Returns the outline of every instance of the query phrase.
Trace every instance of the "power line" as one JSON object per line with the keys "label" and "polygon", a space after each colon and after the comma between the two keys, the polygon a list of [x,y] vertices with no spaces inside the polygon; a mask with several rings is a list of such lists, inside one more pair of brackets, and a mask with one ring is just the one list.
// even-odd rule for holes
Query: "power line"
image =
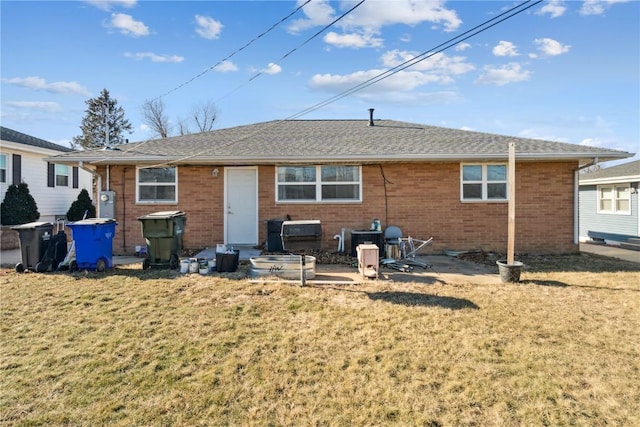
{"label": "power line", "polygon": [[[518,5],[468,30],[463,33],[444,42],[416,56],[357,85],[323,101],[305,109],[284,119],[273,121],[271,125],[273,126],[281,122],[296,119],[332,103],[349,95],[385,79],[407,68],[412,66],[448,49],[497,25],[535,6],[545,0],[537,0],[525,7],[522,7],[534,0],[527,0]],[[159,167],[173,163],[186,160],[205,154],[211,150],[211,148],[188,156],[158,165],[148,166],[151,167]],[[253,134],[250,134],[236,140],[227,142],[227,144],[232,144],[248,138],[254,135],[257,131]],[[312,37],[315,37],[337,21],[337,20],[324,28]],[[363,3],[366,0],[362,0],[357,6]],[[293,50],[284,56],[287,57]],[[308,39],[303,45],[309,41]]]}
{"label": "power line", "polygon": [[[526,1],[480,24],[465,32],[442,43],[437,46],[414,57],[359,84],[336,95],[290,116],[283,120],[291,120],[296,119],[345,97],[385,79],[403,70],[432,57],[466,40],[491,28],[496,25],[533,7],[545,0],[538,0],[524,8],[520,8],[533,0],[526,0]],[[504,16],[511,13],[511,15]]]}
{"label": "power line", "polygon": [[[326,25],[320,30],[313,35],[308,38],[302,43],[292,49],[286,53],[279,59],[273,63],[277,65],[297,50],[301,48],[317,37],[339,21],[349,14],[354,10],[363,4],[367,0],[361,0],[361,1],[330,23]],[[257,73],[250,78],[244,83],[222,96],[218,98],[215,102],[216,103],[230,95],[236,92],[266,72],[263,70]]]}
{"label": "power line", "polygon": [[178,90],[197,79],[229,59],[246,48],[290,18],[310,2],[312,0],[308,0],[292,11],[292,12],[275,23],[269,28],[252,39],[243,46],[237,49],[223,59],[219,61],[185,82],[161,95],[155,98],[154,101],[166,96]]}

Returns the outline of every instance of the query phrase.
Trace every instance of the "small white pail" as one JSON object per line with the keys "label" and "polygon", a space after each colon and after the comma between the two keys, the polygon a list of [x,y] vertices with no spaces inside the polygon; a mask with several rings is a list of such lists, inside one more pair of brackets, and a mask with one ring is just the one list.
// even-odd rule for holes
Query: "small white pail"
{"label": "small white pail", "polygon": [[184,260],[182,260],[180,264],[180,273],[185,274],[189,272],[190,260],[186,259]]}
{"label": "small white pail", "polygon": [[189,268],[189,273],[198,273],[199,268],[199,264],[197,258],[190,258],[189,261],[190,261]]}

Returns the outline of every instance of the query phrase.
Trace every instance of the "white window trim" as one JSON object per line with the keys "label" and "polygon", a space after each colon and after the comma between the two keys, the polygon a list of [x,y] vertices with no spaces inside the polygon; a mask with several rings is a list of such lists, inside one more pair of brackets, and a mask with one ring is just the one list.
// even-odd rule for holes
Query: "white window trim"
{"label": "white window trim", "polygon": [[[611,215],[631,215],[631,187],[630,183],[626,183],[622,184],[605,184],[597,186],[597,198],[596,204],[598,214]],[[619,187],[624,187],[630,190],[626,193],[629,195],[628,201],[629,209],[627,210],[617,210],[616,205],[616,188],[621,188]],[[601,188],[611,188],[613,196],[611,200],[612,204],[612,210],[601,210]]]}
{"label": "white window trim", "polygon": [[[322,165],[277,165],[275,168],[275,201],[279,204],[303,204],[307,203],[320,204],[339,204],[362,203],[362,197],[363,188],[362,165],[342,165],[320,164]],[[316,168],[315,192],[316,196],[316,200],[279,200],[279,185],[281,184],[278,180],[278,171],[279,167],[308,167],[313,166]],[[325,184],[342,184],[349,185],[358,184],[358,199],[340,199],[322,200],[322,179],[321,168],[325,166],[342,166],[357,167],[359,179],[358,181],[343,181],[324,183]],[[313,185],[313,182],[308,182],[306,183],[282,183],[282,185]]]}
{"label": "white window trim", "polygon": [[[178,166],[170,166],[175,169],[175,200],[140,200],[139,192],[140,186],[151,186],[155,183],[140,183],[139,178],[139,171],[143,169],[150,169],[143,167],[136,167],[136,204],[147,205],[174,205],[178,204],[179,186],[178,188],[179,178],[178,180],[179,173]],[[169,185],[169,183],[160,183],[164,185]]]}
{"label": "white window trim", "polygon": [[[504,203],[508,202],[508,193],[509,195],[508,181],[507,176],[504,181],[487,181],[487,166],[503,166],[508,169],[507,163],[493,162],[489,163],[460,163],[460,201],[464,203]],[[487,193],[487,188],[489,183],[505,183],[506,197],[503,199],[489,199]],[[464,166],[482,166],[482,181],[463,181]],[[464,183],[478,183],[482,184],[482,194],[481,198],[471,199],[472,198],[464,199]]]}
{"label": "white window trim", "polygon": [[[71,180],[70,167],[66,165],[56,164],[54,164],[54,177],[55,187],[71,187],[70,182]],[[65,185],[59,185],[58,182],[58,177],[64,177],[62,176],[66,177],[67,184]],[[58,168],[60,167],[65,167],[66,169],[66,174],[58,173]]]}
{"label": "white window trim", "polygon": [[9,176],[8,163],[8,157],[6,154],[2,153],[0,153],[0,157],[4,158],[4,168],[2,168],[5,172],[5,179],[4,181],[0,181],[0,184],[6,184]]}

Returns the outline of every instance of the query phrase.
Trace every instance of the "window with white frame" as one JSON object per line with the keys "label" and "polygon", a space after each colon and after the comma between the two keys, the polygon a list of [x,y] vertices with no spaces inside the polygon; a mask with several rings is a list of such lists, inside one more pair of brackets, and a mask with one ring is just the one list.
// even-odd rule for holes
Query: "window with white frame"
{"label": "window with white frame", "polygon": [[598,213],[630,214],[630,205],[631,193],[629,184],[618,184],[616,185],[602,185],[598,186]]}
{"label": "window with white frame", "polygon": [[507,166],[504,164],[463,164],[461,167],[461,199],[464,201],[507,201]]}
{"label": "window with white frame", "polygon": [[305,166],[278,166],[277,171],[277,192],[276,196],[278,202],[356,202],[361,201],[361,167],[352,165],[309,165]]}
{"label": "window with white frame", "polygon": [[7,162],[6,155],[4,154],[0,154],[0,183],[6,183],[7,181]]}
{"label": "window with white frame", "polygon": [[65,165],[55,164],[55,187],[69,187],[69,166]]}
{"label": "window with white frame", "polygon": [[137,202],[146,203],[177,203],[177,167],[155,167],[153,168],[137,168]]}

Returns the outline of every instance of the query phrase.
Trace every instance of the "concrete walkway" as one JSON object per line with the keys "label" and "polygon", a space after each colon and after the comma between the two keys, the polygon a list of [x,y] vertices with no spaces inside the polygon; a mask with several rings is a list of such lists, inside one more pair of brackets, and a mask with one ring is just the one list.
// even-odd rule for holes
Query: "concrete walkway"
{"label": "concrete walkway", "polygon": [[617,258],[633,262],[640,263],[640,251],[621,248],[617,246],[599,244],[585,243],[580,243],[580,252],[586,252],[608,257]]}

